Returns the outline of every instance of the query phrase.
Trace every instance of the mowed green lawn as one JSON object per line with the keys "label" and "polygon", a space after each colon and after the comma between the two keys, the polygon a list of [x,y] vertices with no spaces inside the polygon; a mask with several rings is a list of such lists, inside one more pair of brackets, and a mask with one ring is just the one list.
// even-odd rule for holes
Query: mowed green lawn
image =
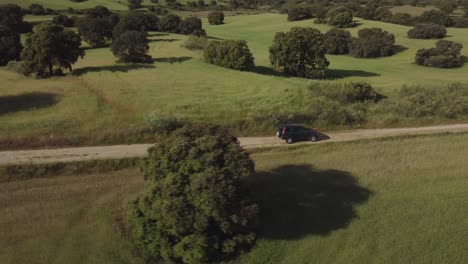
{"label": "mowed green lawn", "polygon": [[[289,30],[293,26],[315,27],[323,31],[330,29],[325,25],[315,25],[312,20],[296,22],[286,22],[286,15],[272,14],[228,16],[224,25],[210,26],[204,19],[204,25],[210,37],[224,39],[245,39],[254,55],[257,68],[252,72],[239,72],[203,63],[200,52],[190,51],[181,47],[187,36],[151,33],[151,54],[155,59],[154,65],[118,65],[109,48],[86,50],[86,57],[75,65],[75,73],[67,76],[40,80],[23,77],[0,68],[0,101],[3,105],[0,109],[0,138],[37,135],[48,137],[78,133],[94,133],[144,125],[146,114],[154,112],[161,116],[173,116],[193,120],[213,122],[227,126],[239,135],[267,134],[270,130],[246,126],[246,122],[252,122],[252,116],[279,111],[295,113],[304,110],[303,100],[309,85],[315,81],[279,75],[270,67],[268,50],[276,32]],[[467,73],[468,65],[459,69],[433,69],[414,65],[414,56],[418,48],[434,46],[435,40],[411,40],[406,37],[408,27],[372,21],[361,21],[362,25],[351,30],[353,34],[364,27],[380,27],[395,34],[397,38],[397,44],[407,48],[395,56],[377,59],[359,59],[348,56],[329,56],[331,63],[328,79],[319,82],[368,81],[384,94],[390,95],[404,84],[420,84],[425,86],[444,85],[454,82],[468,83]],[[449,40],[459,41],[468,46],[468,29],[449,29]],[[463,54],[468,56],[468,49],[464,49]]]}
{"label": "mowed green lawn", "polygon": [[[240,257],[235,263],[425,263],[467,263],[468,259],[468,205],[468,164],[466,160],[468,153],[468,134],[458,134],[319,145],[275,149],[252,154],[258,175],[246,179],[261,207],[259,238],[251,252]],[[0,184],[0,261],[6,263],[141,263],[131,253],[131,248],[121,233],[126,204],[144,188],[142,176],[136,168],[113,173],[37,179]]]}

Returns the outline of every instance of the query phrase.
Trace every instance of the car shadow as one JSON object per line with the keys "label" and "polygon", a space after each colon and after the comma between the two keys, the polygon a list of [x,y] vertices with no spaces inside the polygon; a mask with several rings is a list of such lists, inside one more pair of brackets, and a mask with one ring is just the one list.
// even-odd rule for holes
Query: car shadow
{"label": "car shadow", "polygon": [[58,94],[42,92],[31,92],[18,95],[0,96],[0,115],[29,110],[49,107],[54,105],[58,103],[59,99],[59,95]]}
{"label": "car shadow", "polygon": [[284,239],[289,240],[300,239],[309,235],[316,235],[325,236],[336,230],[345,228],[354,220],[359,217],[355,207],[366,202],[373,195],[370,190],[359,185],[356,179],[348,172],[336,170],[322,170],[316,169],[309,165],[284,165],[269,171],[262,171],[246,179],[260,210],[259,217],[259,232],[260,237],[271,239]]}

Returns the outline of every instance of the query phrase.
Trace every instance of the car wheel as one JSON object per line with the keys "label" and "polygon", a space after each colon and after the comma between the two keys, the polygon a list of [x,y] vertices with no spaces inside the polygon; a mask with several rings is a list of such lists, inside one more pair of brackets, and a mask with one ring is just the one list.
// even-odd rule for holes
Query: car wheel
{"label": "car wheel", "polygon": [[292,144],[293,142],[292,138],[288,138],[286,141],[287,144]]}
{"label": "car wheel", "polygon": [[318,139],[319,138],[315,135],[311,136],[309,140],[312,142],[316,142]]}

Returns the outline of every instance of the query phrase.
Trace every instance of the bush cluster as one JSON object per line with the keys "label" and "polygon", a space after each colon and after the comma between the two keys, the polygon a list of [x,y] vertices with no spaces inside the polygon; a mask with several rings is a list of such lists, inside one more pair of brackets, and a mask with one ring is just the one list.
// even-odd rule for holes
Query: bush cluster
{"label": "bush cluster", "polygon": [[459,43],[454,42],[445,40],[441,40],[436,43],[436,48],[422,49],[418,50],[416,56],[415,60],[416,64],[424,66],[442,68],[451,68],[460,67],[464,64],[465,58],[461,56],[461,52],[463,45]]}
{"label": "bush cluster", "polygon": [[312,18],[313,17],[312,13],[310,9],[305,7],[296,6],[288,9],[288,13],[287,20],[290,21],[298,21]]}
{"label": "bush cluster", "polygon": [[392,34],[379,28],[367,28],[359,31],[358,34],[358,38],[353,39],[350,50],[350,54],[356,57],[363,58],[371,58],[389,56],[393,55],[394,53],[395,36]]}
{"label": "bush cluster", "polygon": [[223,41],[213,41],[209,43],[206,47],[204,51],[204,60],[209,63],[228,68],[244,71],[250,70],[254,68],[254,58],[247,45],[246,41],[242,40],[225,40]]}
{"label": "bush cluster", "polygon": [[443,26],[438,25],[434,24],[418,24],[412,29],[408,31],[408,37],[416,39],[429,39],[436,38],[438,39],[443,38],[446,36],[447,32],[446,28]]}

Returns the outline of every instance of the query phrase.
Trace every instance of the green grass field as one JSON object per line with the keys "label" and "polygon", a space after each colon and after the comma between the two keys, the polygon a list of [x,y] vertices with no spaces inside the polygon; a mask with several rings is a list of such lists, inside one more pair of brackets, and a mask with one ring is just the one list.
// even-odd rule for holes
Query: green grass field
{"label": "green grass field", "polygon": [[[466,161],[468,134],[457,134],[393,139],[284,148],[263,151],[252,154],[258,174],[246,180],[250,185],[261,208],[259,238],[253,250],[234,262],[239,263],[446,263],[459,264],[468,262],[468,225],[467,218],[468,182]],[[120,234],[126,203],[144,188],[142,176],[136,168],[112,173],[35,179],[0,184],[0,258],[2,263],[139,263],[138,259],[132,256],[130,246]]]}
{"label": "green grass field", "polygon": [[[253,114],[269,112],[281,109],[293,112],[304,111],[303,99],[309,85],[315,81],[285,76],[277,73],[269,65],[268,49],[276,32],[289,30],[293,26],[310,26],[325,31],[330,28],[325,25],[315,25],[312,21],[286,22],[286,15],[272,14],[228,16],[222,26],[210,26],[204,19],[204,25],[210,37],[224,39],[245,39],[254,55],[257,68],[252,72],[239,72],[203,63],[200,52],[193,52],[181,47],[187,36],[151,33],[151,54],[155,59],[154,65],[116,65],[115,58],[108,48],[87,50],[85,59],[76,64],[74,73],[67,76],[40,80],[23,77],[0,68],[0,101],[5,106],[0,109],[0,138],[31,136],[52,137],[63,135],[94,133],[144,125],[144,117],[152,111],[161,116],[174,116],[192,120],[213,122],[227,126],[238,135],[268,134],[271,129],[248,126]],[[331,63],[328,79],[320,82],[368,81],[384,94],[391,95],[404,84],[420,84],[426,86],[446,85],[453,82],[468,83],[466,76],[468,65],[458,69],[437,69],[418,66],[412,63],[418,48],[434,46],[434,40],[413,40],[406,37],[408,27],[372,21],[361,21],[362,25],[351,30],[353,34],[364,27],[380,27],[395,34],[398,44],[406,49],[391,57],[376,59],[359,59],[348,56],[329,56]],[[468,46],[468,29],[449,29],[449,40],[459,41]],[[13,109],[7,109],[11,101],[20,106]],[[468,56],[468,49],[464,48],[463,54]]]}

